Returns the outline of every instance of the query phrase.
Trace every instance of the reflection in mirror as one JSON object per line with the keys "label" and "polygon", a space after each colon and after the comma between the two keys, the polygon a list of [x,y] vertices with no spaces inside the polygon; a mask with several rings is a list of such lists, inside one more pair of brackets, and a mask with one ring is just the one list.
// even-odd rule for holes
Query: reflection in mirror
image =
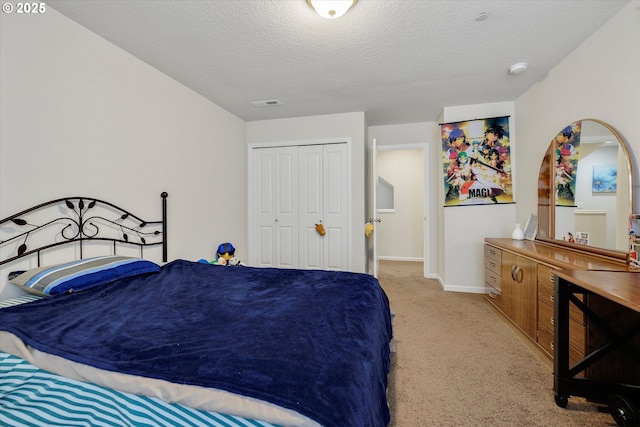
{"label": "reflection in mirror", "polygon": [[628,149],[620,135],[610,126],[600,121],[588,119],[575,122],[562,129],[552,140],[540,170],[538,202],[539,229],[538,234],[541,239],[549,238],[568,243],[625,252],[629,250],[628,226],[629,216],[632,212],[632,176],[631,161]]}

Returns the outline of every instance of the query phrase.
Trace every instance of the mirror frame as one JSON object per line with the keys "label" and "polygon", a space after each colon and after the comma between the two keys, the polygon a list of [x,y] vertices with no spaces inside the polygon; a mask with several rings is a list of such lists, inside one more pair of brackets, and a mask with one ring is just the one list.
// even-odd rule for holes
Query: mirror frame
{"label": "mirror frame", "polygon": [[[554,155],[555,151],[552,146],[553,138],[544,156],[540,170],[538,182],[538,231],[536,240],[554,245],[625,261],[629,262],[629,251],[624,251],[577,244],[555,238],[555,160]],[[593,121],[607,128],[618,140],[619,146],[624,152],[629,172],[628,176],[630,209],[629,215],[633,213],[634,206],[633,199],[633,181],[634,173],[630,150],[625,140],[612,126],[598,119],[586,118],[576,121]]]}

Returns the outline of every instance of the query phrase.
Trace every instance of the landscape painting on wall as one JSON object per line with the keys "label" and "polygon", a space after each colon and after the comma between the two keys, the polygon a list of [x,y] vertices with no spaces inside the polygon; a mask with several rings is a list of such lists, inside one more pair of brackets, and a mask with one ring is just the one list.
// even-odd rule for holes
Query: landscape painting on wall
{"label": "landscape painting on wall", "polygon": [[459,206],[485,204],[496,204],[513,203],[510,138],[509,139],[509,116],[442,124],[441,129],[445,199],[444,206]]}

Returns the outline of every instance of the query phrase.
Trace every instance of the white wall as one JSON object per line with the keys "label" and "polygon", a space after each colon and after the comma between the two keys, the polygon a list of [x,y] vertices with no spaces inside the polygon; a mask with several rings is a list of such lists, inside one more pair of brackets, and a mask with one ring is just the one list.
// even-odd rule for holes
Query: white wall
{"label": "white wall", "polygon": [[[219,243],[230,241],[238,248],[237,256],[242,259],[246,253],[246,161],[245,122],[55,11],[49,7],[44,15],[1,14],[0,89],[2,93],[0,111],[0,219],[38,203],[65,196],[89,196],[113,202],[148,220],[160,219],[160,192],[168,191],[169,239],[169,259],[212,259]],[[7,268],[0,271],[0,292],[14,292],[13,287],[5,286]]]}
{"label": "white wall", "polygon": [[540,164],[551,139],[568,124],[584,118],[595,118],[605,121],[619,131],[628,144],[634,158],[635,179],[634,192],[635,212],[639,212],[639,186],[637,160],[640,155],[640,77],[640,1],[633,1],[554,68],[545,79],[526,92],[515,101],[515,120],[518,130],[518,159],[526,159],[518,162],[518,180],[516,190],[519,196],[515,215],[520,218],[537,209],[537,180]]}
{"label": "white wall", "polygon": [[[338,114],[247,122],[246,127],[246,142],[248,146],[264,144],[286,144],[295,145],[312,141],[316,142],[345,141],[349,143],[351,192],[350,247],[350,270],[357,272],[366,272],[365,238],[364,234],[365,214],[365,134],[366,124],[364,112],[355,112]],[[248,156],[244,159],[248,162]]]}
{"label": "white wall", "polygon": [[423,246],[424,234],[423,208],[424,190],[424,181],[423,150],[407,149],[403,150],[380,151],[377,156],[377,174],[394,186],[394,212],[378,212],[377,217],[382,221],[375,226],[375,232],[378,233],[377,240],[379,259],[422,261],[424,254]]}

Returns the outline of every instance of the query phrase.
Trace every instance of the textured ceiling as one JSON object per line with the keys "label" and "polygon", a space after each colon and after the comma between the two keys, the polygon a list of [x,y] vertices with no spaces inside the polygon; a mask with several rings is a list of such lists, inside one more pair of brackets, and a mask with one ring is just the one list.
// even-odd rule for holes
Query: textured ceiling
{"label": "textured ceiling", "polygon": [[[624,6],[628,0],[361,0],[344,16],[335,20],[322,19],[302,0],[217,0],[213,1],[123,0],[46,0],[48,5],[243,119],[248,121],[347,112],[364,111],[369,125],[397,124],[437,120],[443,107],[515,100]],[[508,66],[517,62],[529,62],[528,72],[514,76],[507,73]],[[282,105],[257,109],[250,102],[278,99]],[[488,12],[488,20],[475,21],[480,12]]]}

